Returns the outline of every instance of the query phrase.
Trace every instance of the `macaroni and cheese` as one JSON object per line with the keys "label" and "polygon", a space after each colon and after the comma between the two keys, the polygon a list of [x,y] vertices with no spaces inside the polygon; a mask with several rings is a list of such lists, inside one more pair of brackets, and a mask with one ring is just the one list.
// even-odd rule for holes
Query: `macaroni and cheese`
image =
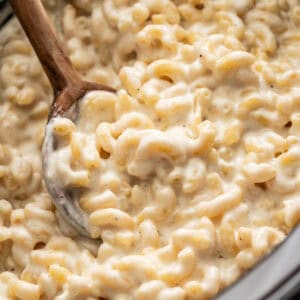
{"label": "macaroni and cheese", "polygon": [[233,282],[283,239],[300,220],[300,5],[298,0],[72,0],[68,1],[46,0],[45,4],[74,66],[86,79],[115,87],[117,94],[100,91],[89,92],[81,101],[79,118],[76,123],[62,116],[51,120],[58,148],[49,158],[49,176],[77,195],[78,204],[87,216],[89,229],[94,241],[79,236],[57,213],[43,184],[41,164],[41,148],[47,116],[52,99],[51,87],[29,43],[14,18],[0,33],[0,299],[49,300],[97,299],[172,300],[210,299]]}

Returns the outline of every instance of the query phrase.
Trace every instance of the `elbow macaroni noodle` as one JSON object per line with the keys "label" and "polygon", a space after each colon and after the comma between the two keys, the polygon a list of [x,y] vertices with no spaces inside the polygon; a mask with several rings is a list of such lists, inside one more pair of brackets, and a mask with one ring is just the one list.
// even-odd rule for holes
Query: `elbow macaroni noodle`
{"label": "elbow macaroni noodle", "polygon": [[48,300],[87,299],[180,300],[209,299],[233,282],[283,239],[300,220],[300,53],[300,6],[298,0],[247,0],[237,1],[175,0],[73,0],[69,1],[45,0],[45,4],[59,30],[73,65],[86,79],[113,86],[118,90],[117,95],[96,91],[86,94],[80,105],[80,118],[76,124],[65,118],[55,118],[52,124],[58,143],[58,148],[49,159],[51,167],[50,175],[66,187],[81,190],[79,205],[88,216],[90,233],[99,240],[91,242],[77,235],[64,221],[56,211],[42,181],[41,162],[41,148],[44,127],[52,96],[50,86],[29,44],[16,21],[12,20],[0,33],[0,299]]}

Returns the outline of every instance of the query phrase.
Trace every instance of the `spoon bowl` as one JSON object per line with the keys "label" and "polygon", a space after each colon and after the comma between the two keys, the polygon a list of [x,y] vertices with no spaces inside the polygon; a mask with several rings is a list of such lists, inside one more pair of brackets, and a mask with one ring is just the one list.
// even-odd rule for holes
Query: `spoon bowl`
{"label": "spoon bowl", "polygon": [[88,222],[87,217],[78,204],[78,194],[76,189],[68,190],[57,181],[53,180],[52,176],[49,175],[49,163],[48,159],[56,149],[56,140],[55,135],[53,132],[53,123],[55,118],[60,117],[68,118],[75,123],[78,117],[79,107],[79,102],[84,95],[90,91],[99,90],[104,90],[113,92],[113,90],[99,84],[87,82],[81,82],[85,85],[80,89],[65,90],[54,100],[48,117],[48,121],[45,128],[45,132],[42,150],[42,154],[43,176],[46,187],[56,207],[62,216],[77,232],[86,237],[90,237],[88,229]]}

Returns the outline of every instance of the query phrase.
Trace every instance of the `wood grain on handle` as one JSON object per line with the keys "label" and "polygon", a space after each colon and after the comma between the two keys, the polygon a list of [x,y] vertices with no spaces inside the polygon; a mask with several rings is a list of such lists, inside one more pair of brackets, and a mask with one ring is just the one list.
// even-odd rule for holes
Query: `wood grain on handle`
{"label": "wood grain on handle", "polygon": [[9,0],[10,3],[35,51],[52,85],[55,97],[67,87],[79,85],[81,81],[78,75],[74,69],[69,59],[63,49],[61,44],[56,36],[55,31],[40,0]]}

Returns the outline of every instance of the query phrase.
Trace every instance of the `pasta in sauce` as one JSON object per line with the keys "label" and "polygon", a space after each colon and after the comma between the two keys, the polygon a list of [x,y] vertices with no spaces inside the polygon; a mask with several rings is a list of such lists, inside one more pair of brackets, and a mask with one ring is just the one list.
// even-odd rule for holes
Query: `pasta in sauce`
{"label": "pasta in sauce", "polygon": [[283,239],[300,220],[300,60],[299,47],[300,5],[298,0],[229,0],[204,1],[200,0],[73,0],[67,1],[45,0],[45,4],[64,42],[72,63],[85,79],[113,86],[118,94],[96,91],[86,94],[80,105],[80,118],[76,124],[65,118],[54,118],[52,125],[58,141],[58,148],[49,159],[51,176],[68,188],[81,190],[79,205],[88,217],[90,234],[96,239],[93,243],[77,235],[62,219],[56,211],[42,181],[41,148],[47,116],[52,97],[50,85],[16,20],[12,20],[0,33],[0,299],[48,300],[99,299],[172,300],[209,299],[233,282]]}

